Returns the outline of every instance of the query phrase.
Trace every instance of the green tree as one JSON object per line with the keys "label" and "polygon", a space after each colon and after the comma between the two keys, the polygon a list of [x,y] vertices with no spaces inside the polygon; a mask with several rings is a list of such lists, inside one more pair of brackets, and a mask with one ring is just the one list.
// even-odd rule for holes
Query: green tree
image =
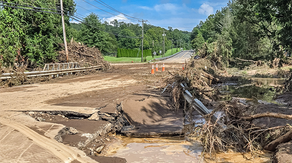
{"label": "green tree", "polygon": [[133,49],[137,47],[136,45],[137,41],[136,35],[131,30],[127,29],[123,29],[119,34],[119,37],[118,41],[119,47],[121,47],[125,49]]}
{"label": "green tree", "polygon": [[[56,14],[45,13],[20,9],[16,9],[8,7],[3,7],[0,11],[0,55],[5,66],[11,65],[15,62],[23,62],[28,59],[30,65],[35,66],[40,65],[44,63],[49,62],[56,60],[56,50],[60,49],[59,45],[62,41],[62,30],[61,19],[60,15]],[[35,0],[31,2],[30,1],[29,5],[42,8],[58,8],[60,4],[53,0]],[[73,0],[64,0],[65,14],[67,26],[69,24],[69,20],[68,16],[74,14],[75,10],[75,4]],[[16,4],[24,5],[23,0],[7,0],[3,2],[17,3]]]}
{"label": "green tree", "polygon": [[198,33],[196,37],[194,37],[196,38],[192,40],[192,47],[193,49],[197,49],[197,50],[201,48],[202,48],[203,44],[204,46],[205,41],[201,33]]}
{"label": "green tree", "polygon": [[83,20],[79,37],[79,40],[83,42],[85,44],[90,47],[94,47],[98,48],[101,52],[105,52],[108,53],[110,48],[113,46],[111,45],[114,41],[112,37],[110,37],[108,33],[104,32],[104,27],[101,23],[97,15],[93,13],[89,15]]}

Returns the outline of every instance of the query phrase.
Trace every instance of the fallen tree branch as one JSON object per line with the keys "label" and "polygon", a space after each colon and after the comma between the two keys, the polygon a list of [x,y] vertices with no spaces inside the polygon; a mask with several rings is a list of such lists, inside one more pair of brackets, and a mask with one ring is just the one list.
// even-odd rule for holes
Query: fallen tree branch
{"label": "fallen tree branch", "polygon": [[284,143],[285,143],[291,140],[292,136],[292,130],[288,132],[282,136],[271,142],[263,148],[266,150],[273,151],[274,151],[279,144]]}
{"label": "fallen tree branch", "polygon": [[255,62],[253,63],[258,62],[253,60],[248,60],[237,58],[235,58],[235,59],[246,62]]}
{"label": "fallen tree branch", "polygon": [[272,113],[266,112],[268,113],[262,113],[253,115],[246,117],[242,117],[241,119],[250,121],[250,120],[266,117],[280,118],[283,119],[291,119],[292,121],[292,115],[289,115],[277,113]]}

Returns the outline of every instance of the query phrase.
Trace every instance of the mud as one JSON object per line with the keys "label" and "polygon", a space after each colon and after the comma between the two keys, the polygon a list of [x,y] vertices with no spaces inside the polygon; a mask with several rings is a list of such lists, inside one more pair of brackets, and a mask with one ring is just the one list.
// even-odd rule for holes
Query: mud
{"label": "mud", "polygon": [[135,85],[123,87],[111,88],[94,91],[85,92],[80,94],[66,96],[66,97],[54,99],[46,101],[47,104],[55,105],[60,106],[71,106],[88,107],[99,108],[107,106],[109,104],[117,104],[124,100],[127,96],[137,92],[137,93],[142,92],[146,89],[146,86],[142,86],[138,85],[135,84]]}
{"label": "mud", "polygon": [[0,149],[1,147],[0,154],[0,162],[6,163],[17,162],[44,162],[59,163],[63,161],[59,159],[59,158],[55,156],[50,152],[34,143],[34,142],[18,131],[13,129],[13,128],[0,124]]}
{"label": "mud", "polygon": [[128,136],[135,137],[145,137],[162,136],[166,136],[183,135],[183,114],[182,110],[175,110],[170,101],[169,96],[161,95],[160,92],[150,92],[152,93],[137,94],[130,96],[127,100],[123,101],[122,106],[124,113],[130,121],[130,124],[134,126],[133,128],[125,131],[120,132]]}

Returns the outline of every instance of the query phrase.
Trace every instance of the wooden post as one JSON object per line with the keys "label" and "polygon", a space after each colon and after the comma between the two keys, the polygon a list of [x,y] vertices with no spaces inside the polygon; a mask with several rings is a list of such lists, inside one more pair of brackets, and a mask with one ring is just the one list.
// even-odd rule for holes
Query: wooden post
{"label": "wooden post", "polygon": [[62,21],[63,35],[65,49],[66,59],[67,62],[69,62],[68,51],[66,37],[66,33],[64,19],[64,13],[63,6],[63,2],[64,1],[60,0],[61,8],[61,13]]}

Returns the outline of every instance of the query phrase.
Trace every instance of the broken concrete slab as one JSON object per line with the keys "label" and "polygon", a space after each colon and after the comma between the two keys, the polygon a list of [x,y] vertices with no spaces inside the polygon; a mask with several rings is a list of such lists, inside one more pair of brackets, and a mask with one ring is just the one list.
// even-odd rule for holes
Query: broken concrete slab
{"label": "broken concrete slab", "polygon": [[101,120],[101,118],[98,112],[97,112],[93,114],[88,118],[88,120],[92,120],[96,121]]}
{"label": "broken concrete slab", "polygon": [[160,95],[144,94],[140,96],[139,95],[139,99],[135,98],[128,98],[127,100],[123,101],[122,105],[123,111],[132,126],[135,126],[135,128],[131,130],[127,129],[128,130],[122,130],[121,133],[134,137],[145,137],[160,136],[164,136],[179,135],[183,133],[183,111],[181,110],[175,111],[170,104],[169,97],[165,97]]}
{"label": "broken concrete slab", "polygon": [[101,114],[107,113],[108,114],[117,116],[118,115],[117,104],[112,103],[108,104],[108,105],[104,107],[99,110],[100,111],[100,115]]}

